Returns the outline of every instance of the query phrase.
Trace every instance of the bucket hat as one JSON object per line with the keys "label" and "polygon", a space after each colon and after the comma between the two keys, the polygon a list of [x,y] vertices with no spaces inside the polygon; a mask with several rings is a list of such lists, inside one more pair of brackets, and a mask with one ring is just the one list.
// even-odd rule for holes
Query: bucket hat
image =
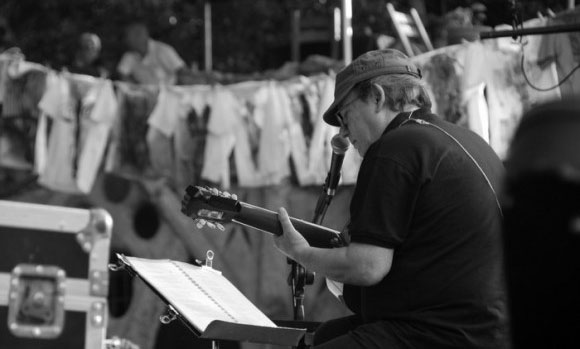
{"label": "bucket hat", "polygon": [[420,71],[410,60],[408,56],[397,50],[389,49],[369,51],[365,53],[354,60],[337,74],[336,79],[334,95],[334,101],[323,115],[323,120],[327,123],[333,126],[340,126],[336,114],[344,100],[353,88],[359,83],[381,75],[400,74],[407,74],[415,77],[421,79],[422,76]]}

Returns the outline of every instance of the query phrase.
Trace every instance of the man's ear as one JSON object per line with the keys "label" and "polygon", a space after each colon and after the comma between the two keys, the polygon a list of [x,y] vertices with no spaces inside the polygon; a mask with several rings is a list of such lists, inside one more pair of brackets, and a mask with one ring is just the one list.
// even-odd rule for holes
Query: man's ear
{"label": "man's ear", "polygon": [[385,93],[383,89],[380,85],[374,83],[372,84],[372,88],[373,94],[372,92],[373,98],[374,103],[375,101],[376,108],[376,112],[380,111],[384,106],[386,99]]}

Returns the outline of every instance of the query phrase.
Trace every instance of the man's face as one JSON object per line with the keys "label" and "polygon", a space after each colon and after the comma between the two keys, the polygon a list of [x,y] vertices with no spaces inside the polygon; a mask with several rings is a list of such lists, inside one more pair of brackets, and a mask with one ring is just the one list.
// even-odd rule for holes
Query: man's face
{"label": "man's face", "polygon": [[89,63],[97,59],[100,53],[100,45],[99,40],[95,38],[90,36],[84,36],[81,41],[81,48],[82,54]]}
{"label": "man's face", "polygon": [[348,138],[351,143],[357,150],[363,158],[372,143],[379,139],[384,129],[378,114],[377,105],[373,99],[364,100],[358,97],[355,92],[351,92],[345,100],[345,102],[337,114],[340,125],[340,134]]}
{"label": "man's face", "polygon": [[129,27],[126,33],[126,43],[129,49],[129,50],[137,52],[144,55],[148,52],[147,51],[149,36],[146,28],[140,25],[135,25],[130,27]]}

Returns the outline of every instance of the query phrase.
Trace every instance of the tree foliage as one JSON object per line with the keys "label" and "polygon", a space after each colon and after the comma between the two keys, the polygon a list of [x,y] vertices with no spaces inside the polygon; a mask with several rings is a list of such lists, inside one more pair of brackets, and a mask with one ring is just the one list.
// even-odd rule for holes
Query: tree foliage
{"label": "tree foliage", "polygon": [[[153,37],[174,46],[188,64],[196,63],[203,69],[204,0],[1,0],[0,5],[0,16],[6,17],[14,35],[14,44],[22,49],[28,60],[39,62],[57,68],[67,65],[73,57],[75,43],[80,33],[87,31],[93,32],[100,36],[103,44],[102,59],[113,70],[124,49],[123,38],[123,29],[127,22],[134,19],[140,19],[147,23]],[[214,68],[221,71],[247,73],[278,67],[290,58],[291,11],[300,8],[305,15],[318,14],[331,20],[333,7],[340,6],[341,0],[212,0],[213,50]],[[372,48],[373,35],[380,33],[392,33],[385,8],[386,0],[353,0],[354,50],[356,55]],[[419,0],[395,0],[396,6],[404,8],[412,4],[422,6],[431,14],[439,15],[444,11],[473,2],[466,0],[429,1]],[[482,2],[488,5],[490,24],[510,23],[509,1],[497,1],[487,0]],[[560,10],[565,0],[546,0],[542,1],[528,1],[522,9],[532,11],[536,16],[536,11],[549,6],[554,10]]]}

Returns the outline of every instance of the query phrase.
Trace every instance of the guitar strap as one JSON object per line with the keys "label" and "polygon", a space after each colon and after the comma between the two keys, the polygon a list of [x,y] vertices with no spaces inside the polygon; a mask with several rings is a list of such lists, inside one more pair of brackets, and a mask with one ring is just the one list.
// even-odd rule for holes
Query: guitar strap
{"label": "guitar strap", "polygon": [[422,119],[411,117],[414,111],[410,111],[408,118],[398,127],[405,125],[406,123],[413,122],[417,124],[422,125],[430,126],[442,132],[456,143],[471,160],[479,170],[489,187],[494,196],[500,214],[503,218],[503,213],[499,199],[496,192],[491,183],[488,177],[485,173],[480,165],[464,146],[452,135],[448,132],[439,126]]}
{"label": "guitar strap", "polygon": [[[441,127],[422,119],[412,117],[413,111],[411,111],[407,119],[400,124],[399,127],[411,122],[421,125],[431,126],[443,133],[455,142],[471,160],[479,170],[489,187],[494,196],[500,214],[503,218],[503,213],[499,199],[488,177],[485,173],[480,165],[464,146],[452,135]],[[326,281],[327,287],[333,295],[344,303],[343,295],[344,289],[344,285],[339,282],[331,280],[327,278]],[[349,234],[346,234],[345,238],[350,243],[350,238]],[[343,231],[343,236],[345,235]]]}

